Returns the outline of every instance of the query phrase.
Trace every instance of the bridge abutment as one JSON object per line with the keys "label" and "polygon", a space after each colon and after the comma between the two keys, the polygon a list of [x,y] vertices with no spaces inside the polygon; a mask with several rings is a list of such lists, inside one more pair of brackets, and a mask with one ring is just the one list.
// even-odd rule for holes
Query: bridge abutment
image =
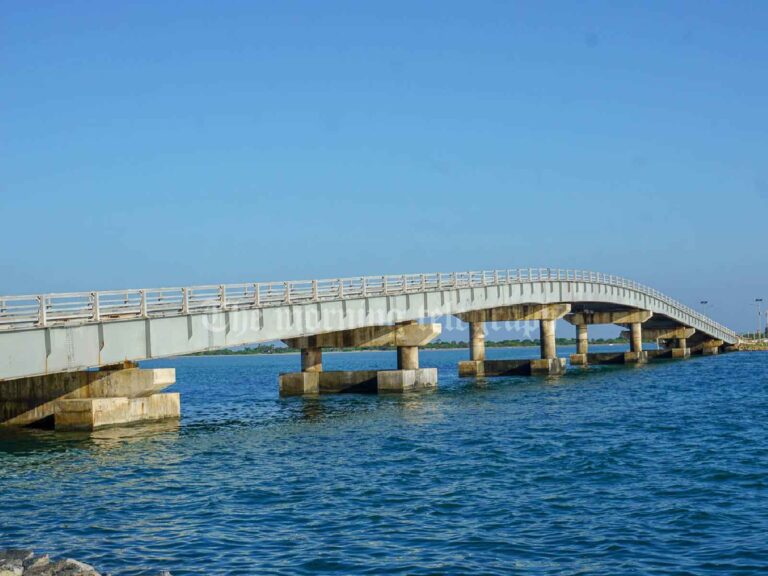
{"label": "bridge abutment", "polygon": [[178,393],[159,393],[175,382],[175,369],[139,369],[134,363],[126,365],[105,367],[97,371],[85,371],[62,373],[4,381],[0,387],[0,426],[27,426],[50,422],[58,430],[91,430],[106,427],[180,417],[180,397]]}

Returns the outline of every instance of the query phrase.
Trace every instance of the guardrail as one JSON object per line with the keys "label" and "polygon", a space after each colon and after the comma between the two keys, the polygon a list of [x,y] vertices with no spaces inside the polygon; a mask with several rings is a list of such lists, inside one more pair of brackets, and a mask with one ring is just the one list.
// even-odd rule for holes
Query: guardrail
{"label": "guardrail", "polygon": [[377,276],[318,280],[200,286],[180,288],[139,289],[0,297],[0,331],[72,323],[104,322],[114,320],[170,316],[213,311],[248,309],[293,304],[386,295],[394,295],[457,288],[490,286],[539,281],[584,281],[631,289],[665,302],[680,312],[736,338],[735,333],[700,313],[647,286],[617,276],[589,271],[540,268]]}

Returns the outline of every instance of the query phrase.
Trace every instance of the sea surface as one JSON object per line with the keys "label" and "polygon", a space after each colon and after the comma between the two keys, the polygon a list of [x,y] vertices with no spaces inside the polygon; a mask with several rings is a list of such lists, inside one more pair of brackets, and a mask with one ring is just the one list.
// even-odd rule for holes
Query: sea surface
{"label": "sea surface", "polygon": [[[176,576],[194,574],[755,574],[768,572],[768,353],[753,352],[657,363],[645,366],[577,368],[558,378],[458,379],[455,363],[467,357],[467,350],[422,351],[421,364],[440,368],[438,391],[400,395],[336,395],[310,399],[277,397],[277,373],[299,369],[297,355],[181,358],[145,363],[148,367],[176,367],[183,414],[181,423],[130,427],[87,434],[29,430],[0,432],[0,548],[25,547],[82,560],[118,575],[140,575],[168,569]],[[392,368],[396,362],[393,352],[325,353],[325,369]],[[535,349],[489,349],[489,357],[533,357]]]}

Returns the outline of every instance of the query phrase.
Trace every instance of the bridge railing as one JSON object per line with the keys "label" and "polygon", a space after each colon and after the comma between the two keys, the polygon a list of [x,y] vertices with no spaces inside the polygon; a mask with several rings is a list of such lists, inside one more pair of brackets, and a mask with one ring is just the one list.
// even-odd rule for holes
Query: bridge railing
{"label": "bridge railing", "polygon": [[592,271],[544,268],[519,268],[502,270],[374,276],[318,280],[198,286],[179,288],[140,289],[0,297],[0,331],[70,323],[83,323],[146,317],[159,317],[222,310],[234,310],[374,296],[386,296],[458,288],[491,286],[530,282],[557,281],[590,282],[630,289],[662,301],[690,318],[737,338],[734,332],[696,311],[654,289],[621,277]]}

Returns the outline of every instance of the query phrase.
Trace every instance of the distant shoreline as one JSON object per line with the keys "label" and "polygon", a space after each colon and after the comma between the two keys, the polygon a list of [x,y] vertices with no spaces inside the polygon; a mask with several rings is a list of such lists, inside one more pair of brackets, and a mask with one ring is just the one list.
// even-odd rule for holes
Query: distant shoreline
{"label": "distant shoreline", "polygon": [[[300,355],[300,351],[296,350],[280,352],[212,352],[200,353],[177,356],[185,358],[200,357],[217,357],[232,356],[236,357],[253,356],[291,356]],[[382,349],[351,349],[347,350],[327,349],[323,349],[323,354],[356,353],[379,353],[396,352],[396,348]],[[539,349],[539,344],[521,345],[511,345],[497,346],[486,344],[487,349]],[[468,350],[470,346],[438,347],[433,348],[427,347],[421,348],[421,351],[438,352],[443,352],[457,350]],[[625,344],[625,342],[605,342],[601,343],[589,343],[593,346],[615,346]],[[576,346],[575,342],[574,343],[560,344],[558,346]]]}

